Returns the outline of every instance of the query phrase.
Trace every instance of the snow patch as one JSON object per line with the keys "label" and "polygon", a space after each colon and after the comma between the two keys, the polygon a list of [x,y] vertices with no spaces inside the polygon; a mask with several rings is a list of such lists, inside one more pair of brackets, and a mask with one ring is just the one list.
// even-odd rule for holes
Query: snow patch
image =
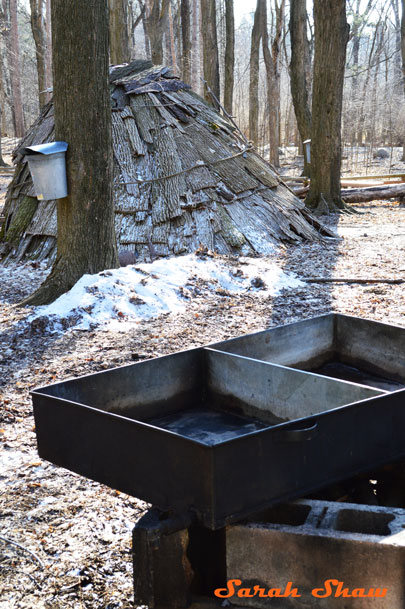
{"label": "snow patch", "polygon": [[52,305],[36,307],[33,314],[26,320],[31,324],[57,332],[73,329],[89,330],[98,328],[118,330],[125,330],[127,325],[164,315],[182,312],[194,297],[203,296],[208,293],[228,296],[252,292],[265,296],[275,296],[283,290],[301,287],[305,285],[293,275],[285,273],[274,262],[264,258],[241,258],[235,262],[214,256],[202,256],[192,254],[178,257],[161,259],[151,263],[145,263],[104,271],[95,275],[84,275],[70,291],[60,297]]}

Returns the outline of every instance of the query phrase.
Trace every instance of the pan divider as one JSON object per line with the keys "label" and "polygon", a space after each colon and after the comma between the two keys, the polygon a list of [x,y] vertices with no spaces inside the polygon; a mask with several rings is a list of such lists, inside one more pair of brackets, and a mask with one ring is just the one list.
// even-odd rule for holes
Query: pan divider
{"label": "pan divider", "polygon": [[222,351],[207,346],[204,350],[206,355],[205,369],[207,387],[219,405],[223,404],[246,416],[257,417],[270,425],[274,425],[313,416],[330,410],[388,393],[381,390],[343,380],[339,380],[313,373]]}

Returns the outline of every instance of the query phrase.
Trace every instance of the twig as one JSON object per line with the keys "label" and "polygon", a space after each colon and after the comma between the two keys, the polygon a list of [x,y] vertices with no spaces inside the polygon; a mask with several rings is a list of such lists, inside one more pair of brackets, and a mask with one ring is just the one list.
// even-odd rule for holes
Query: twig
{"label": "twig", "polygon": [[250,143],[237,124],[222,105],[207,83],[207,81],[202,78],[201,79],[201,80],[204,84],[206,86],[207,90],[215,102],[222,111],[224,114],[228,119],[234,126],[235,127],[242,138],[246,145],[250,145]]}
{"label": "twig", "polygon": [[371,279],[361,278],[321,278],[312,277],[308,278],[304,278],[304,281],[308,283],[332,283],[336,282],[347,283],[357,283],[361,284],[374,283],[401,284],[405,282],[405,279],[377,279],[369,278]]}
{"label": "twig", "polygon": [[37,555],[33,552],[22,545],[14,541],[8,539],[2,536],[0,536],[0,541],[2,541],[5,543],[15,546],[31,555],[39,564],[43,569],[45,568],[43,563]]}
{"label": "twig", "polygon": [[32,575],[23,571],[16,569],[13,567],[0,565],[0,569],[8,570],[18,574],[21,574],[27,577],[33,581],[33,583],[38,587],[36,588],[41,588],[40,584],[36,578]]}

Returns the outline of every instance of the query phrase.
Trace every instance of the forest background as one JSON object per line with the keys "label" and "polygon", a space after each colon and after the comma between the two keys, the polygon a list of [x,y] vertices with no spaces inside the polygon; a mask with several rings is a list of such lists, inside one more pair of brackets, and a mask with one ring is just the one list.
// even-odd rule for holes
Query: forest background
{"label": "forest background", "polygon": [[[241,129],[277,167],[285,147],[301,145],[291,94],[290,79],[291,57],[290,26],[290,3],[283,0],[255,1],[221,0],[110,0],[110,61],[114,64],[143,58],[169,66],[197,92],[216,103],[204,82]],[[404,83],[401,55],[401,22],[404,1],[398,0],[347,0],[346,7],[350,35],[346,56],[343,103],[342,138],[344,153],[355,159],[360,147],[364,147],[361,157],[370,160],[377,146],[402,146],[405,132]],[[50,0],[0,0],[0,127],[2,136],[20,137],[38,116],[40,107],[50,98],[52,85]],[[314,47],[312,5],[301,0],[293,0],[307,11],[308,58],[306,65],[306,77],[310,91]],[[262,28],[263,10],[266,27]]]}

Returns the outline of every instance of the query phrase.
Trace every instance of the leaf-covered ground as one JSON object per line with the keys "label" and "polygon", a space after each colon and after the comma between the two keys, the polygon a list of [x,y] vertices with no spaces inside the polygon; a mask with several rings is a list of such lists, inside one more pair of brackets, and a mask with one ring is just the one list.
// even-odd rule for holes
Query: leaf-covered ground
{"label": "leaf-covered ground", "polygon": [[[131,529],[147,507],[145,503],[40,460],[37,455],[30,395],[31,389],[64,379],[252,332],[331,311],[336,311],[405,326],[405,284],[374,283],[367,284],[309,283],[273,296],[261,289],[235,293],[224,290],[196,290],[188,295],[186,306],[182,312],[139,321],[125,331],[72,329],[52,334],[44,320],[28,324],[22,323],[34,310],[15,308],[14,304],[30,293],[46,274],[46,270],[28,265],[2,271],[0,290],[0,326],[1,340],[0,363],[0,609],[113,609],[133,607]],[[309,277],[386,279],[405,278],[405,207],[397,202],[377,202],[356,207],[360,214],[328,218],[343,239],[325,244],[311,243],[280,249],[278,256],[268,261],[270,266],[276,261],[285,272],[292,272],[303,281]],[[235,262],[224,259],[223,264],[235,267]]]}

